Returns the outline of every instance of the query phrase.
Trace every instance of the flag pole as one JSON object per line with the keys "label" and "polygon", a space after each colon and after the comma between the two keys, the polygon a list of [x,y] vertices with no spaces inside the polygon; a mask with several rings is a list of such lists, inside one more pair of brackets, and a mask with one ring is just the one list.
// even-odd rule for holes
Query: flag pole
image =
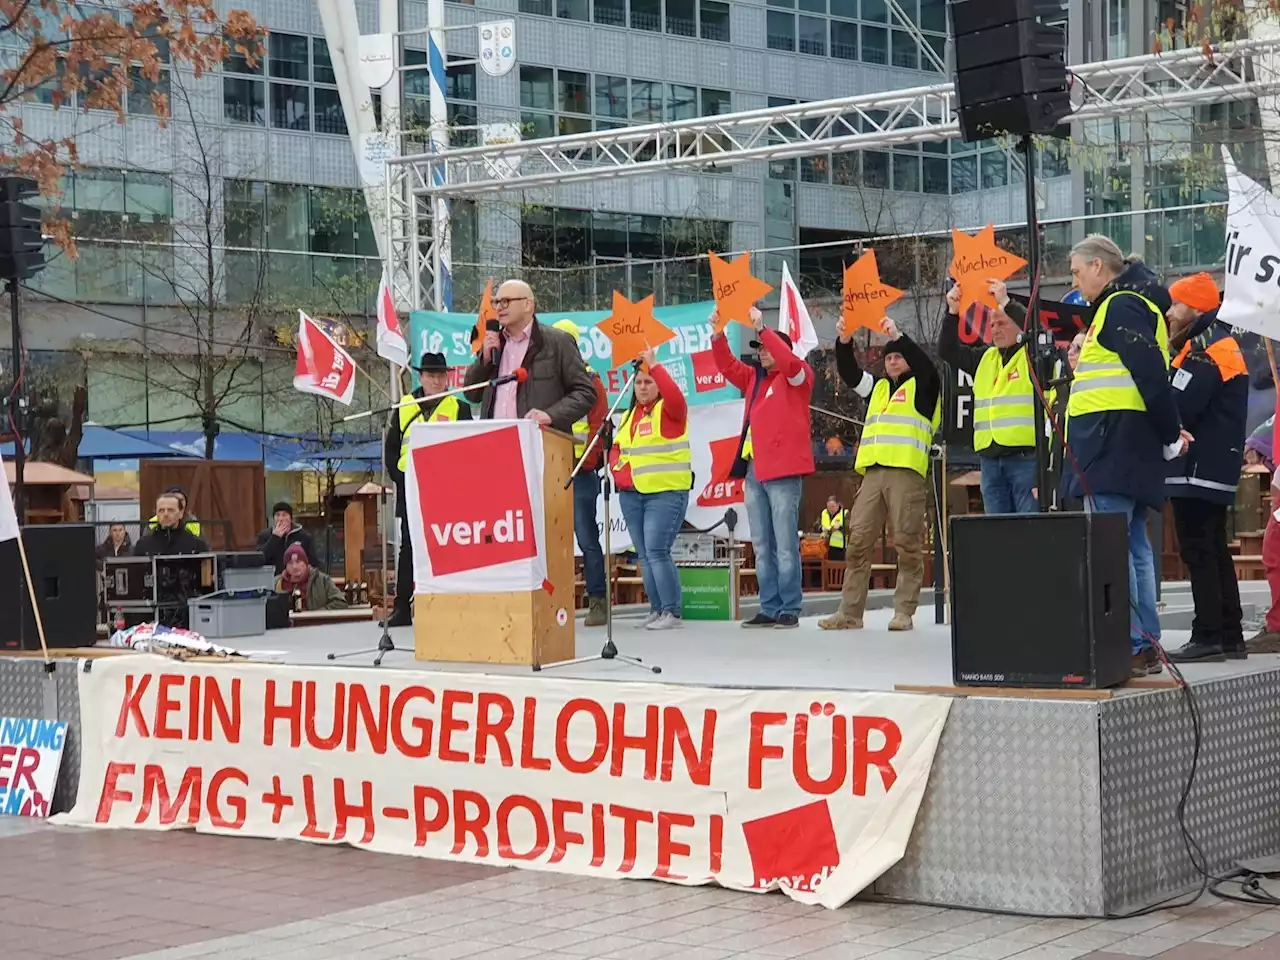
{"label": "flag pole", "polygon": [[27,555],[21,530],[19,530],[16,540],[18,548],[21,564],[34,617],[43,658],[47,667],[51,664],[41,612],[37,600],[29,567]]}

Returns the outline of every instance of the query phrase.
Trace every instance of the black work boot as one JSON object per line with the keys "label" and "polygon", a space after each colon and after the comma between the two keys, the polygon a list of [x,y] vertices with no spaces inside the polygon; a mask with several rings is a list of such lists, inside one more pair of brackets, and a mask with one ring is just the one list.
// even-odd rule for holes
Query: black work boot
{"label": "black work boot", "polygon": [[1177,650],[1167,651],[1166,655],[1172,663],[1223,662],[1227,659],[1220,644],[1200,640],[1193,640]]}

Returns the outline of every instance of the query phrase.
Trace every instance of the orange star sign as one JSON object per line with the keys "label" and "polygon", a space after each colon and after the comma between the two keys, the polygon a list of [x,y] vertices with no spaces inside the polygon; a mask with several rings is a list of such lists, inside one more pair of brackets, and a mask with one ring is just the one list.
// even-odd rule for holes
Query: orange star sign
{"label": "orange star sign", "polygon": [[654,317],[654,297],[651,295],[634,304],[618,292],[614,290],[612,313],[596,325],[612,342],[612,363],[616,368],[634,360],[647,348],[655,348],[662,343],[675,338],[676,334]]}
{"label": "orange star sign", "polygon": [[964,315],[972,304],[980,303],[994,310],[998,306],[989,289],[990,280],[1006,280],[1025,266],[1027,261],[996,245],[993,225],[989,224],[973,237],[953,229],[953,245],[954,255],[950,268],[950,274],[960,287],[960,315]]}
{"label": "orange star sign", "polygon": [[713,283],[713,293],[717,309],[716,333],[721,332],[730,320],[735,321],[749,327],[753,326],[750,317],[750,309],[774,288],[770,285],[752,276],[750,272],[749,253],[745,253],[731,263],[708,251]]}
{"label": "orange star sign", "polygon": [[883,322],[888,306],[904,296],[904,291],[882,283],[874,250],[868,250],[863,256],[845,268],[843,278],[842,318],[845,333],[851,333],[859,327],[865,327],[883,334]]}
{"label": "orange star sign", "polygon": [[497,312],[492,303],[493,283],[493,278],[489,278],[482,295],[478,311],[477,321],[474,331],[476,335],[472,344],[472,350],[473,354],[479,354],[484,334],[486,330],[488,321],[498,319]]}

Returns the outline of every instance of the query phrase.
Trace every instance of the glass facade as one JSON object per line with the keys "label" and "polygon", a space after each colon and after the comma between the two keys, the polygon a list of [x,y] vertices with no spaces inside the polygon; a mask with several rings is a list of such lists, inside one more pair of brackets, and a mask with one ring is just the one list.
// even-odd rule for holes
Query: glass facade
{"label": "glass facade", "polygon": [[233,53],[223,64],[223,117],[228,122],[323,134],[347,136],[347,127],[326,42],[322,38],[272,32],[268,35],[265,54],[251,65],[246,58]]}

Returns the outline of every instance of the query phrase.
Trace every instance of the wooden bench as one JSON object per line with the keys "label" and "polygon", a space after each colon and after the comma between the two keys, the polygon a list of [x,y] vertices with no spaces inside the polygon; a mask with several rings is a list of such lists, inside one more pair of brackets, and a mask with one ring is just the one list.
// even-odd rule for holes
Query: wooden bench
{"label": "wooden bench", "polygon": [[1233,557],[1237,579],[1250,580],[1256,580],[1265,579],[1265,569],[1261,555],[1248,555],[1242,554]]}

